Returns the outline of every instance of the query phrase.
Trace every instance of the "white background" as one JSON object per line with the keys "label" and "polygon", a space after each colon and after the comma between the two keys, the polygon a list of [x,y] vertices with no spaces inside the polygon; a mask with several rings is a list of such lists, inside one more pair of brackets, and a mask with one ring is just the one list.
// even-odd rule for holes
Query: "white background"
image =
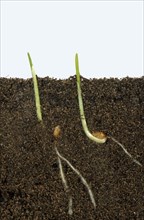
{"label": "white background", "polygon": [[118,78],[129,76],[132,77],[141,77],[143,74],[143,1],[55,1],[3,1],[1,3],[1,76],[5,77],[31,78],[31,73],[26,52],[30,52],[37,75],[41,77],[48,76],[58,78],[67,78],[75,73],[74,57],[76,52],[79,54],[80,69],[81,75],[87,78],[119,77]]}

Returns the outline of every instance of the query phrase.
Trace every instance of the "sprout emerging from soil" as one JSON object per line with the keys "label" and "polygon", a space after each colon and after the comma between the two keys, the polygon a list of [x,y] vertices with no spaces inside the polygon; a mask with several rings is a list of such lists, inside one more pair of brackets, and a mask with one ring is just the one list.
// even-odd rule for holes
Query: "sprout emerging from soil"
{"label": "sprout emerging from soil", "polygon": [[34,69],[34,68],[31,57],[29,53],[27,53],[28,57],[31,70],[33,79],[34,90],[35,98],[36,109],[37,117],[39,122],[42,122],[42,115],[41,110],[40,99],[38,85],[36,73]]}
{"label": "sprout emerging from soil", "polygon": [[[69,189],[66,179],[63,169],[61,160],[65,161],[72,170],[78,175],[82,182],[86,187],[88,191],[91,201],[94,207],[94,209],[96,208],[96,204],[95,201],[94,196],[91,189],[90,188],[90,187],[85,179],[77,169],[75,168],[74,167],[67,159],[60,154],[56,146],[55,145],[55,150],[58,157],[58,162],[60,171],[60,175],[62,180],[63,186],[64,184],[64,188],[66,192],[67,194],[68,192],[69,202],[68,209],[69,207],[68,214],[71,215],[73,214],[72,205],[72,198],[69,192]],[[60,126],[56,126],[54,130],[53,134],[56,139],[60,137],[61,131]]]}
{"label": "sprout emerging from soil", "polygon": [[83,129],[87,137],[91,140],[99,144],[105,143],[107,139],[106,135],[102,132],[94,132],[94,134],[91,134],[88,128],[85,116],[84,110],[82,97],[81,84],[79,68],[78,54],[76,54],[75,57],[75,63],[76,71],[77,87],[78,99],[79,105],[80,115]]}

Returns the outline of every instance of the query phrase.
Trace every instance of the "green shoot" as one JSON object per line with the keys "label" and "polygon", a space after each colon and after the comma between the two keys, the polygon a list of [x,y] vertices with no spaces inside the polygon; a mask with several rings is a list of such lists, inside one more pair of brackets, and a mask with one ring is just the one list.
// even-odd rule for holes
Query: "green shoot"
{"label": "green shoot", "polygon": [[77,89],[78,97],[79,107],[81,120],[83,129],[87,137],[91,140],[99,144],[104,143],[106,142],[107,138],[105,135],[98,135],[97,137],[90,133],[89,129],[88,129],[86,120],[84,112],[83,102],[82,98],[81,83],[80,76],[79,67],[78,54],[76,54],[75,59],[76,74],[77,84]]}
{"label": "green shoot", "polygon": [[31,57],[29,53],[27,53],[28,57],[31,70],[33,79],[34,90],[35,98],[36,110],[38,121],[41,122],[42,120],[42,115],[41,110],[40,99],[38,85],[36,74],[34,68]]}

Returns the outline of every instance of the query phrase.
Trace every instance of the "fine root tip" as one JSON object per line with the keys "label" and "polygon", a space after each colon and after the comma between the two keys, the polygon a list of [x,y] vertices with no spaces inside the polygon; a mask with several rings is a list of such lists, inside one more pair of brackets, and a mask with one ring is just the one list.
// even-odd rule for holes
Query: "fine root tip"
{"label": "fine root tip", "polygon": [[142,167],[143,167],[143,165],[133,157],[121,143],[114,138],[110,136],[108,138],[112,139],[112,140],[120,146],[129,157],[130,158],[131,158],[133,162]]}
{"label": "fine root tip", "polygon": [[142,167],[143,167],[143,166],[140,162],[135,159],[132,160],[138,165]]}

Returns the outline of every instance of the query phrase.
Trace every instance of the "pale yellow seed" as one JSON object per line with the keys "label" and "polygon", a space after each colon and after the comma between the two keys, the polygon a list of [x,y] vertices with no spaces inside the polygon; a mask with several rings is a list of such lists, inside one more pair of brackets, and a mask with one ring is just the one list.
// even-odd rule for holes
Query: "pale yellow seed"
{"label": "pale yellow seed", "polygon": [[53,134],[55,138],[59,138],[61,133],[61,130],[59,125],[55,127],[54,130]]}
{"label": "pale yellow seed", "polygon": [[106,139],[107,138],[106,134],[102,133],[104,132],[95,131],[91,134],[94,136],[100,139]]}

